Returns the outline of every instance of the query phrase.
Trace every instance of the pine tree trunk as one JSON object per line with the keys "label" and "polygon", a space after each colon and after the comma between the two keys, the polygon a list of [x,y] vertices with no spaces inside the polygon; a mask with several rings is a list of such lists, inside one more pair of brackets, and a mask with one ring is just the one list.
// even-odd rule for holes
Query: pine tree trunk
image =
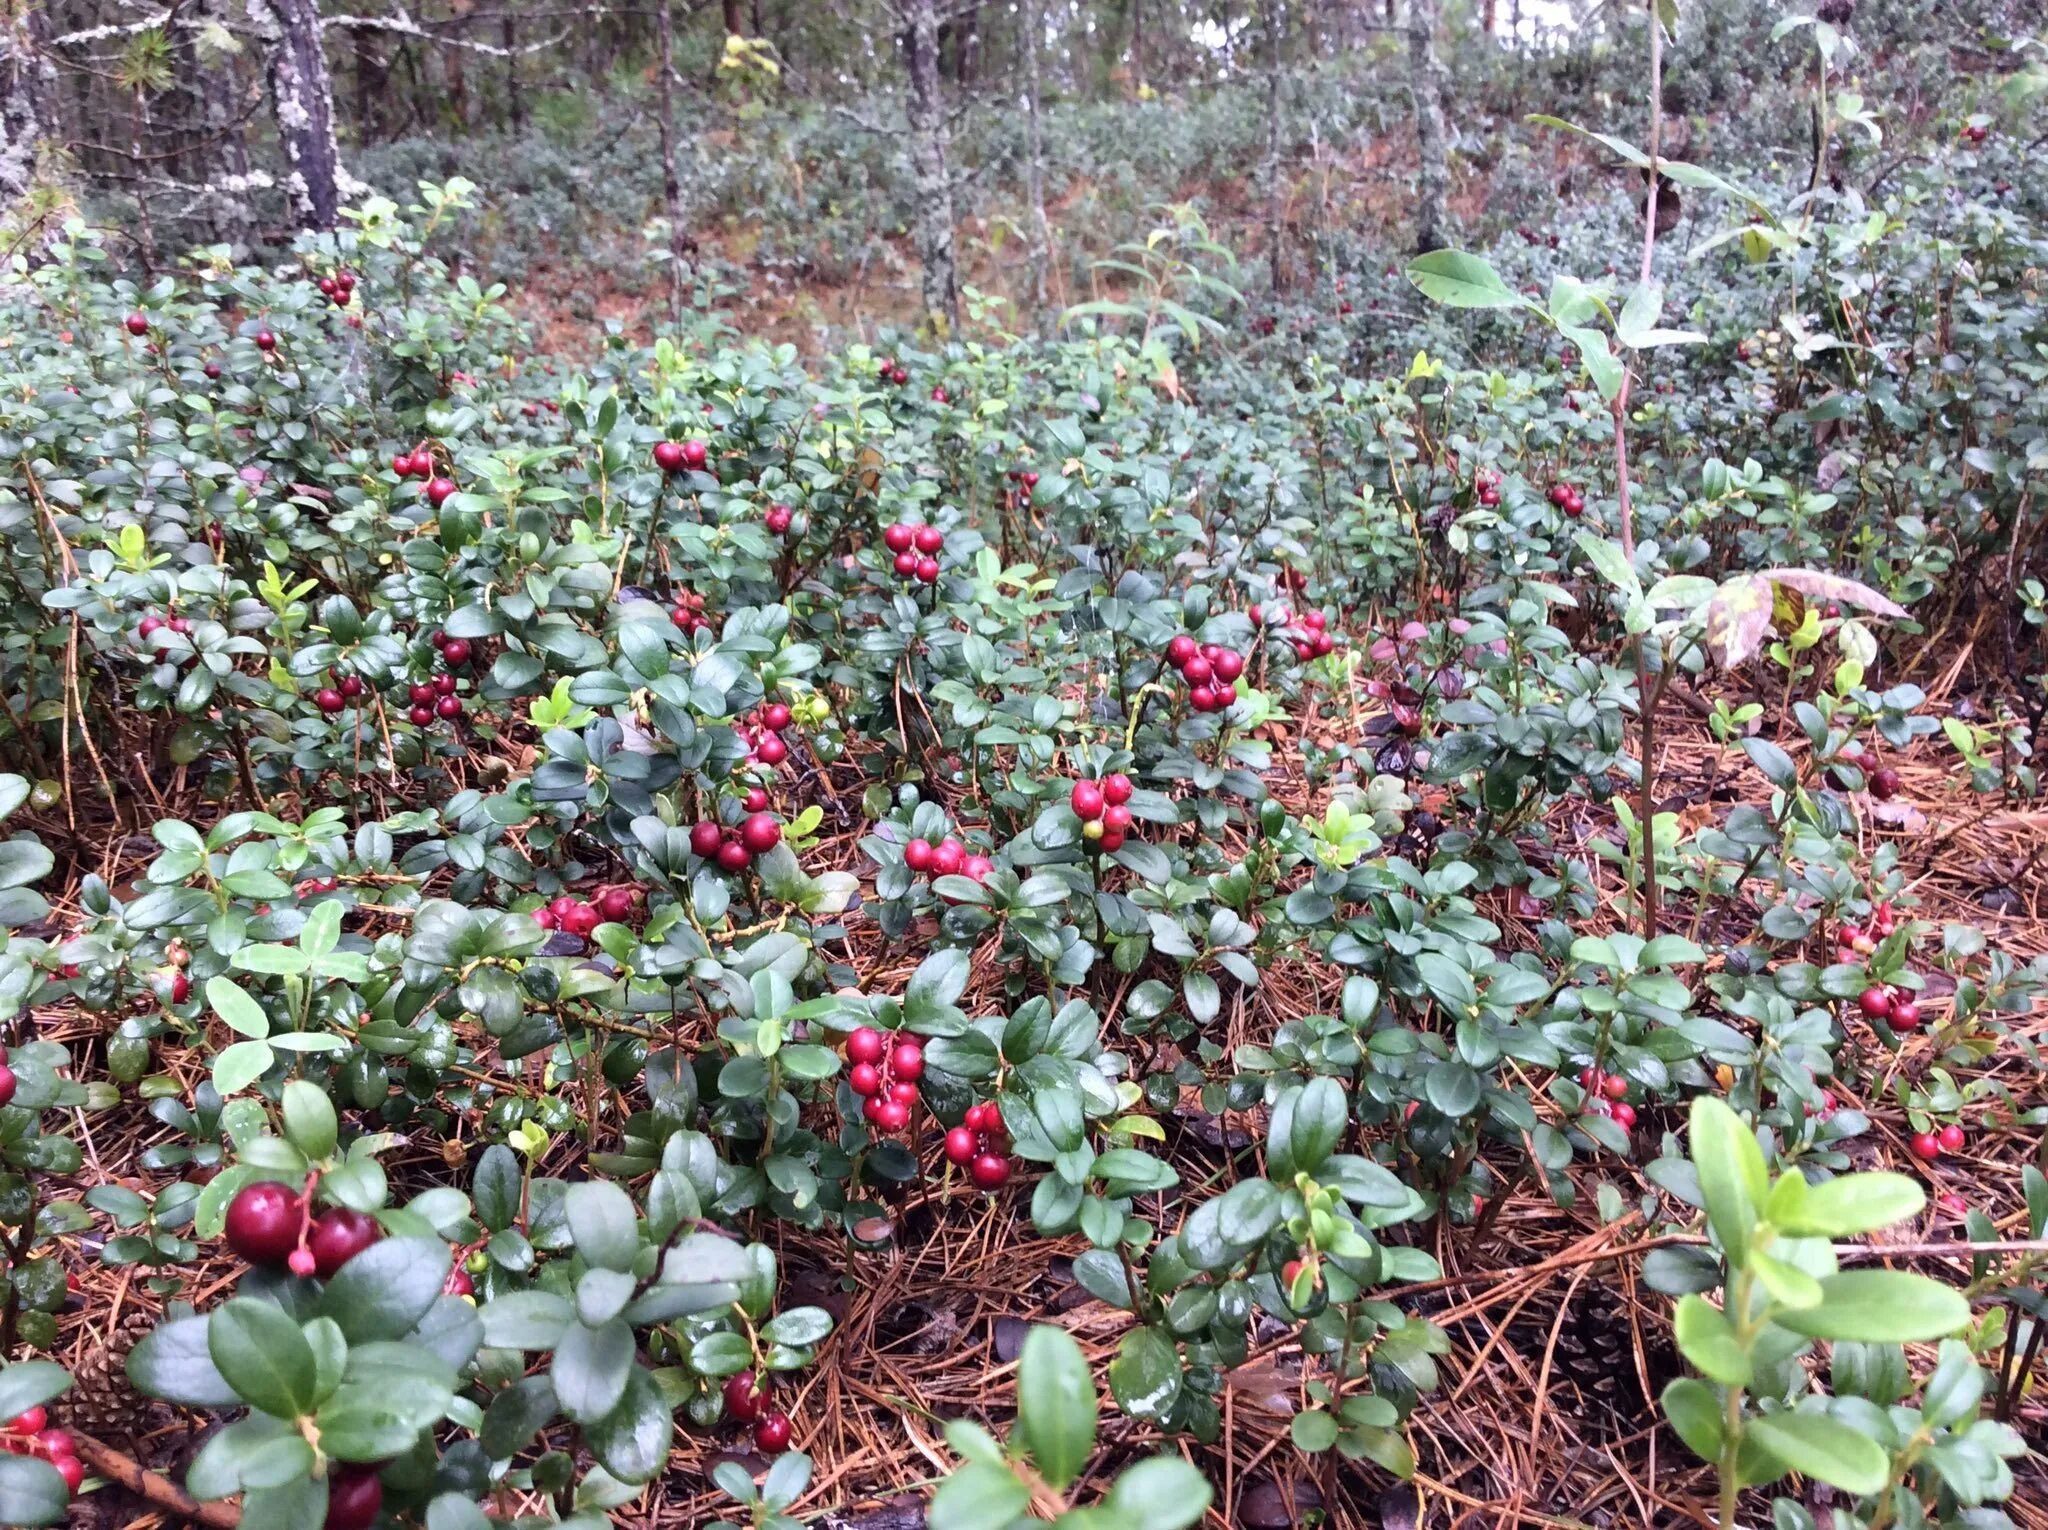
{"label": "pine tree trunk", "polygon": [[339,214],[341,173],[335,132],[332,87],[322,42],[318,0],[264,0],[279,34],[270,61],[270,79],[275,115],[290,172],[289,189],[293,205],[304,227],[333,228]]}
{"label": "pine tree trunk", "polygon": [[1032,223],[1031,240],[1034,304],[1042,309],[1046,302],[1050,238],[1049,221],[1046,215],[1042,131],[1040,113],[1041,85],[1041,51],[1043,28],[1042,0],[1023,0],[1022,20],[1026,36],[1026,70],[1028,153],[1027,175]]}
{"label": "pine tree trunk", "polygon": [[34,178],[43,129],[46,68],[37,45],[44,7],[31,5],[0,14],[0,215],[4,215],[28,190]]}
{"label": "pine tree trunk", "polygon": [[1285,24],[1283,0],[1266,0],[1267,90],[1266,94],[1267,140],[1264,172],[1266,196],[1266,228],[1271,286],[1276,293],[1286,288],[1283,237],[1284,224],[1281,163],[1282,38]]}
{"label": "pine tree trunk", "polygon": [[520,77],[520,64],[517,48],[516,17],[509,9],[501,19],[501,44],[506,54],[506,83],[510,123],[515,133],[523,130],[525,117]]}
{"label": "pine tree trunk", "polygon": [[668,220],[671,261],[671,314],[673,322],[681,321],[689,242],[684,222],[676,157],[676,135],[673,104],[673,24],[669,0],[658,0],[656,8],[658,49],[658,109],[665,212]]}
{"label": "pine tree trunk", "polygon": [[922,268],[922,291],[927,320],[951,334],[959,324],[953,207],[947,162],[948,134],[939,68],[938,30],[934,0],[900,0],[907,26],[905,40],[910,87],[909,108],[916,244]]}
{"label": "pine tree trunk", "polygon": [[740,0],[723,0],[722,10],[724,30],[727,35],[743,35]]}
{"label": "pine tree trunk", "polygon": [[1416,249],[1419,254],[1444,247],[1449,183],[1445,124],[1442,105],[1442,71],[1434,50],[1439,0],[1409,0],[1409,58],[1419,164]]}

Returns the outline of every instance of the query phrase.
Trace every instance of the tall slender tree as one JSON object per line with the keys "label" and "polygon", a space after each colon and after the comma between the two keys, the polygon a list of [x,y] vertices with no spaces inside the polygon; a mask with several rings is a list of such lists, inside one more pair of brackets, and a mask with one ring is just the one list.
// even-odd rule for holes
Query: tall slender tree
{"label": "tall slender tree", "polygon": [[332,86],[324,49],[318,0],[258,0],[275,37],[268,66],[275,116],[289,171],[289,191],[294,208],[305,227],[332,228],[338,218],[342,177],[336,135]]}
{"label": "tall slender tree", "polygon": [[1042,309],[1047,299],[1047,280],[1050,255],[1050,228],[1045,205],[1044,155],[1041,116],[1042,64],[1044,19],[1041,0],[1022,0],[1022,22],[1026,36],[1027,174],[1031,222],[1030,246],[1033,271],[1033,303]]}
{"label": "tall slender tree", "polygon": [[1266,232],[1271,286],[1277,293],[1286,286],[1283,243],[1284,205],[1281,156],[1282,46],[1286,18],[1284,0],[1264,0],[1264,24],[1267,59],[1266,90],[1267,139],[1264,172],[1266,196]]}
{"label": "tall slender tree", "polygon": [[1421,253],[1444,247],[1449,183],[1446,131],[1442,99],[1442,70],[1436,54],[1435,39],[1438,21],[1438,0],[1408,0],[1408,48],[1419,166],[1415,247]]}
{"label": "tall slender tree", "polygon": [[690,240],[684,223],[677,158],[677,141],[673,101],[673,22],[670,0],[656,0],[657,62],[657,104],[665,215],[668,222],[670,258],[670,306],[672,323],[681,321]]}
{"label": "tall slender tree", "polygon": [[958,329],[959,313],[954,244],[954,211],[948,163],[949,137],[939,64],[938,23],[934,0],[897,0],[910,88],[908,116],[910,128],[915,237],[922,270],[922,294],[928,322],[950,333]]}
{"label": "tall slender tree", "polygon": [[39,147],[44,134],[44,99],[45,66],[37,43],[44,10],[40,5],[27,5],[0,11],[0,214],[5,214],[29,189],[36,171]]}

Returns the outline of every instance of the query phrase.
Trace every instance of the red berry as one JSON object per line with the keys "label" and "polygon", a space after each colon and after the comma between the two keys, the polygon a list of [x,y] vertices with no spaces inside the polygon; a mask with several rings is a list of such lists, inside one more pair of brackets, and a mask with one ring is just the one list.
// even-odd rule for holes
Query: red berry
{"label": "red berry", "polygon": [[267,330],[259,330],[253,338],[255,344],[259,351],[268,353],[274,350],[277,342],[273,333]]}
{"label": "red berry", "polygon": [[890,1071],[897,1078],[914,1081],[921,1077],[924,1067],[924,1057],[922,1048],[916,1041],[907,1040],[897,1043],[890,1055]]}
{"label": "red berry", "polygon": [[1918,1028],[1920,1021],[1920,1016],[1916,1001],[1908,999],[1899,999],[1894,1001],[1888,1024],[1896,1033],[1908,1033]]}
{"label": "red berry", "polygon": [[722,841],[720,825],[710,821],[700,821],[690,830],[690,845],[693,853],[708,860],[718,854]]}
{"label": "red berry", "polygon": [[1106,803],[1114,805],[1127,803],[1131,798],[1134,788],[1131,779],[1123,773],[1112,773],[1104,778],[1101,783],[1103,796]]}
{"label": "red berry", "polygon": [[935,583],[942,569],[936,559],[929,556],[924,556],[917,559],[914,571],[916,579],[921,583],[930,584]]}
{"label": "red berry", "polygon": [[1244,658],[1234,651],[1226,650],[1212,661],[1215,678],[1225,682],[1234,682],[1242,674],[1244,667]]}
{"label": "red berry", "polygon": [[1862,993],[1858,1002],[1862,1013],[1870,1019],[1881,1019],[1889,1017],[1893,1010],[1893,1000],[1891,992],[1883,986],[1872,986]]}
{"label": "red berry", "polygon": [[182,1004],[189,999],[191,988],[190,978],[183,970],[174,973],[169,983],[169,995],[171,1004]]}
{"label": "red berry", "polygon": [[558,916],[561,928],[569,933],[579,936],[587,936],[593,932],[601,921],[601,916],[598,910],[590,904],[578,902],[564,915]]}
{"label": "red berry", "polygon": [[781,842],[782,832],[780,824],[771,814],[759,812],[747,816],[740,828],[741,841],[750,854],[763,854],[773,849]]}
{"label": "red berry", "polygon": [[10,1432],[21,1435],[33,1435],[42,1430],[47,1422],[47,1410],[39,1405],[30,1408],[12,1420],[6,1427]]}
{"label": "red berry", "polygon": [[1633,1129],[1636,1124],[1637,1116],[1633,1106],[1625,1102],[1614,1102],[1610,1108],[1611,1117],[1626,1131]]}
{"label": "red berry", "polygon": [[1900,789],[1901,779],[1897,770],[1889,766],[1882,766],[1871,772],[1868,778],[1868,788],[1872,796],[1881,801],[1888,800],[1895,796]]}
{"label": "red berry", "polygon": [[791,1421],[786,1415],[778,1411],[769,1413],[759,1420],[754,1429],[753,1438],[757,1449],[766,1452],[780,1452],[789,1446],[792,1435]]}
{"label": "red berry", "polygon": [[1126,837],[1123,831],[1106,829],[1096,844],[1101,853],[1113,853],[1121,849]]}
{"label": "red berry", "polygon": [[778,736],[771,733],[761,739],[754,749],[755,756],[761,763],[772,766],[779,764],[787,757],[787,744]]}
{"label": "red berry", "polygon": [[382,1510],[382,1487],[375,1469],[366,1467],[338,1467],[330,1474],[327,1513],[322,1530],[368,1530]]}
{"label": "red berry", "polygon": [[1091,780],[1083,779],[1075,782],[1070,792],[1070,805],[1076,816],[1086,821],[1101,818],[1105,808],[1105,794],[1100,784]]}
{"label": "red berry", "polygon": [[744,1371],[728,1379],[722,1392],[727,1415],[738,1423],[750,1423],[760,1418],[772,1393],[765,1379],[758,1380],[752,1371]]}
{"label": "red berry", "polygon": [[424,727],[431,725],[434,719],[434,710],[432,706],[427,704],[415,704],[409,708],[408,715],[411,722],[417,726]]}
{"label": "red berry", "polygon": [[985,1190],[995,1190],[1006,1183],[1010,1175],[1010,1166],[1007,1158],[993,1153],[982,1153],[974,1158],[970,1170],[971,1178],[976,1186]]}
{"label": "red berry", "polygon": [[907,524],[897,523],[886,528],[883,536],[884,544],[890,552],[898,554],[911,551],[915,544],[915,529]]}
{"label": "red berry", "polygon": [[557,927],[558,922],[550,907],[544,906],[533,911],[532,916],[536,922],[541,928],[551,930]]}
{"label": "red berry", "polygon": [[350,700],[358,699],[365,693],[365,683],[359,676],[351,674],[342,678],[338,687],[342,696]]}
{"label": "red berry", "polygon": [[434,686],[428,682],[414,682],[409,685],[407,694],[410,702],[415,705],[431,705],[437,695]]}
{"label": "red berry", "polygon": [[1626,1099],[1629,1087],[1626,1079],[1618,1075],[1609,1075],[1602,1080],[1602,1092],[1609,1100],[1618,1102]]}
{"label": "red berry", "polygon": [[331,715],[338,714],[346,708],[346,700],[338,689],[330,688],[322,688],[315,693],[314,702],[320,713]]}
{"label": "red berry", "polygon": [[745,793],[743,799],[743,807],[747,812],[752,813],[764,811],[768,808],[770,799],[766,790],[760,787],[749,787]]}
{"label": "red berry", "polygon": [[855,1094],[865,1097],[874,1097],[880,1093],[882,1086],[881,1072],[873,1063],[857,1062],[850,1067],[848,1073],[848,1085]]}
{"label": "red berry", "polygon": [[164,628],[166,624],[162,619],[152,614],[144,617],[138,625],[138,636],[145,640],[152,636],[155,632]]}
{"label": "red berry", "polygon": [[125,327],[131,335],[139,337],[146,335],[149,329],[149,321],[146,315],[138,311],[129,313],[125,320]]}
{"label": "red berry", "polygon": [[665,440],[656,444],[653,450],[653,459],[657,467],[666,474],[675,474],[684,470],[684,454],[680,443]]}
{"label": "red berry", "polygon": [[11,1067],[4,1063],[0,1063],[0,1109],[10,1104],[17,1090],[17,1078]]}
{"label": "red berry", "polygon": [[85,1477],[85,1468],[75,1455],[60,1456],[52,1463],[62,1478],[69,1493],[76,1494],[82,1485]]}
{"label": "red berry", "polygon": [[692,470],[702,470],[708,464],[708,447],[702,440],[690,439],[681,444],[684,464]]}
{"label": "red berry", "polygon": [[976,854],[967,856],[962,865],[962,874],[977,882],[982,882],[994,868],[994,864],[988,857]]}
{"label": "red berry", "polygon": [[444,477],[436,477],[429,482],[425,492],[430,503],[438,509],[451,497],[458,492],[458,486],[454,480]]}
{"label": "red berry", "polygon": [[474,1283],[469,1273],[457,1264],[444,1280],[443,1294],[459,1297],[469,1297],[474,1295]]}
{"label": "red berry", "polygon": [[1931,1132],[1922,1132],[1912,1136],[1909,1142],[1909,1149],[1913,1156],[1930,1163],[1938,1159],[1942,1153],[1942,1145],[1938,1136]]}
{"label": "red berry", "polygon": [[1951,1123],[1942,1127],[1938,1135],[1938,1141],[1944,1152],[1956,1152],[1961,1150],[1966,1142],[1966,1133],[1959,1124]]}
{"label": "red berry", "polygon": [[907,1079],[896,1079],[888,1085],[887,1097],[906,1106],[914,1105],[919,1098],[920,1093],[916,1084]]}
{"label": "red berry", "polygon": [[1194,710],[1200,712],[1211,712],[1219,709],[1218,697],[1216,691],[1208,685],[1198,685],[1191,688],[1189,695],[1190,703]]}
{"label": "red berry", "polygon": [[934,849],[932,868],[938,875],[952,875],[960,870],[965,857],[965,848],[958,839],[948,836]]}
{"label": "red berry", "polygon": [[919,566],[920,560],[914,551],[898,552],[893,562],[894,571],[900,576],[907,578],[914,577]]}
{"label": "red berry", "polygon": [[471,644],[465,639],[451,638],[440,647],[443,661],[451,668],[458,668],[468,664],[472,654]]}
{"label": "red berry", "polygon": [[913,530],[913,543],[917,551],[926,554],[936,554],[944,545],[944,534],[940,529],[931,525],[920,525]]}
{"label": "red berry", "polygon": [[451,720],[461,717],[464,711],[464,706],[460,697],[451,694],[439,696],[434,709],[437,716],[443,719]]}
{"label": "red berry", "polygon": [[431,683],[434,694],[438,697],[445,697],[455,695],[457,688],[457,679],[451,674],[444,673],[434,677]]}
{"label": "red berry", "polygon": [[861,1026],[849,1034],[847,1044],[847,1054],[850,1062],[879,1065],[887,1050],[887,1042],[883,1032],[873,1027]]}
{"label": "red berry", "polygon": [[745,870],[750,865],[752,857],[746,846],[738,839],[724,841],[719,848],[716,857],[718,865],[724,870],[735,873]]}
{"label": "red berry", "polygon": [[789,727],[793,719],[792,711],[785,703],[775,702],[767,704],[762,710],[762,724],[772,732],[780,733]]}
{"label": "red berry", "polygon": [[934,848],[929,841],[920,838],[911,840],[905,849],[905,863],[912,871],[922,873],[931,870],[934,860]]}
{"label": "red berry", "polygon": [[257,1181],[242,1188],[231,1201],[225,1216],[224,1233],[230,1250],[250,1264],[273,1268],[283,1265],[299,1243],[305,1212],[303,1201],[285,1185],[271,1181]]}
{"label": "red berry", "polygon": [[1133,820],[1131,811],[1127,805],[1120,803],[1110,803],[1103,809],[1102,818],[1105,835],[1112,833],[1121,834],[1126,833],[1131,827]]}
{"label": "red berry", "polygon": [[320,1278],[329,1279],[351,1259],[383,1237],[383,1230],[373,1217],[346,1207],[334,1207],[325,1212],[315,1221],[307,1242]]}
{"label": "red berry", "polygon": [[892,1097],[879,1101],[874,1116],[875,1123],[885,1134],[903,1130],[909,1119],[909,1105]]}
{"label": "red berry", "polygon": [[1198,653],[1189,658],[1181,667],[1184,678],[1192,685],[1198,686],[1205,685],[1211,680],[1214,674],[1214,666],[1209,659]]}
{"label": "red berry", "polygon": [[1168,641],[1165,652],[1168,662],[1177,668],[1181,667],[1198,654],[1198,648],[1193,638],[1185,634],[1178,634]]}

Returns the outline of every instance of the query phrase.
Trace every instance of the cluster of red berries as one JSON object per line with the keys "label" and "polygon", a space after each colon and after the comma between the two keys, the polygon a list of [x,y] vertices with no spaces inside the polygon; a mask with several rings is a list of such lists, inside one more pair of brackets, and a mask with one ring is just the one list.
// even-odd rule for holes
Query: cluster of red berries
{"label": "cluster of red berries", "polygon": [[75,1445],[70,1434],[61,1428],[49,1427],[47,1413],[43,1407],[35,1406],[0,1427],[0,1449],[12,1454],[42,1458],[55,1468],[65,1481],[67,1492],[76,1494],[85,1478],[85,1469],[77,1457]]}
{"label": "cluster of red berries", "polygon": [[585,938],[602,922],[628,922],[637,907],[640,895],[639,890],[629,886],[612,886],[600,889],[588,902],[568,894],[559,895],[533,913],[534,920],[544,929],[558,929]]}
{"label": "cluster of red berries", "polygon": [[[151,613],[142,618],[137,627],[138,640],[145,644],[158,630],[167,630],[180,635],[189,637],[194,625],[189,618],[179,615],[161,616]],[[183,662],[196,663],[198,656],[197,650],[193,649],[185,655]]]}
{"label": "cluster of red berries", "polygon": [[1916,1001],[1905,991],[1890,985],[1872,985],[1861,994],[1858,1001],[1860,1011],[1867,1019],[1885,1022],[1896,1034],[1908,1034],[1920,1027],[1922,1018]]}
{"label": "cluster of red berries", "polygon": [[735,727],[738,735],[750,748],[753,761],[770,767],[778,765],[787,757],[787,744],[780,735],[792,725],[793,715],[789,706],[781,702],[771,702],[763,705],[750,717],[742,719]]}
{"label": "cluster of red berries", "polygon": [[909,373],[891,357],[883,356],[877,360],[878,380],[885,381],[901,387],[909,382]]}
{"label": "cluster of red berries", "polygon": [[352,702],[359,701],[366,693],[366,684],[358,675],[349,674],[336,677],[329,675],[334,682],[317,690],[312,700],[321,713],[331,716],[340,714]]}
{"label": "cluster of red berries", "polygon": [[764,517],[765,528],[771,535],[782,536],[789,531],[793,518],[792,506],[781,502],[773,502],[769,507]]}
{"label": "cluster of red berries", "polygon": [[1909,1151],[1921,1161],[1932,1163],[1947,1153],[1960,1151],[1966,1145],[1967,1135],[1959,1124],[1949,1123],[1935,1132],[1923,1132],[1915,1134],[1909,1139]]}
{"label": "cluster of red berries", "polygon": [[306,1197],[275,1181],[257,1181],[242,1188],[230,1203],[225,1217],[225,1236],[230,1249],[250,1264],[268,1268],[286,1268],[295,1276],[329,1279],[350,1260],[383,1237],[383,1229],[373,1216],[344,1207],[331,1207],[314,1216]]}
{"label": "cluster of red berries", "polygon": [[339,308],[345,308],[349,306],[356,281],[354,274],[345,268],[341,268],[331,275],[323,275],[317,282],[318,290]]}
{"label": "cluster of red berries", "polygon": [[1189,703],[1196,712],[1220,712],[1228,709],[1237,699],[1236,681],[1245,667],[1244,656],[1216,644],[1198,645],[1193,637],[1183,633],[1175,635],[1166,645],[1165,658],[1168,664],[1179,671],[1189,686]]}
{"label": "cluster of red berries", "polygon": [[947,1131],[943,1150],[950,1163],[966,1168],[974,1184],[983,1190],[994,1191],[1007,1182],[1011,1173],[1011,1164],[1007,1154],[1008,1142],[998,1106],[993,1101],[975,1104],[964,1113],[963,1124]]}
{"label": "cluster of red berries", "polygon": [[690,831],[691,850],[703,859],[713,861],[723,870],[736,873],[746,870],[756,856],[768,853],[782,840],[781,824],[764,809],[751,812],[736,829],[710,820],[700,821]]}
{"label": "cluster of red berries", "polygon": [[935,843],[921,838],[911,840],[905,848],[905,864],[914,872],[938,876],[961,875],[977,883],[983,882],[995,865],[986,855],[968,853],[964,843],[954,836],[948,835]]}
{"label": "cluster of red berries", "polygon": [[704,471],[708,463],[708,446],[703,440],[693,438],[682,442],[667,440],[657,443],[653,450],[653,462],[664,474],[675,475],[687,471]]}
{"label": "cluster of red berries", "polygon": [[459,485],[447,475],[437,475],[431,449],[423,444],[411,452],[395,454],[391,461],[392,470],[401,479],[417,477],[428,480],[424,493],[431,505],[437,510],[458,491]]}
{"label": "cluster of red berries", "polygon": [[788,1447],[792,1437],[792,1424],[786,1413],[771,1407],[772,1389],[769,1379],[749,1371],[732,1376],[724,1386],[723,1395],[727,1415],[737,1423],[753,1425],[754,1446],[765,1452],[778,1452]]}
{"label": "cluster of red berries", "polygon": [[1094,842],[1104,853],[1113,853],[1122,847],[1134,820],[1128,804],[1134,788],[1129,776],[1114,772],[1099,781],[1085,778],[1075,781],[1070,793],[1070,807],[1082,824],[1083,837]]}
{"label": "cluster of red berries", "polygon": [[1553,484],[1548,493],[1549,502],[1570,517],[1578,517],[1584,511],[1584,499],[1579,490],[1569,483],[1560,481]]}
{"label": "cluster of red berries", "polygon": [[911,1108],[920,1096],[917,1085],[925,1066],[922,1045],[908,1038],[891,1041],[880,1030],[863,1026],[849,1034],[847,1048],[849,1088],[863,1099],[863,1117],[883,1134],[899,1132],[908,1124]]}
{"label": "cluster of red berries", "polygon": [[1482,507],[1491,508],[1497,507],[1501,503],[1500,482],[1498,474],[1490,469],[1482,469],[1475,476],[1476,500]]}
{"label": "cluster of red berries", "polygon": [[711,623],[705,612],[706,608],[704,597],[694,591],[680,590],[673,596],[674,604],[671,613],[671,621],[687,635],[694,635],[697,631],[710,629]]}
{"label": "cluster of red berries", "polygon": [[445,672],[428,681],[413,682],[407,687],[408,717],[417,726],[425,727],[432,724],[436,717],[452,720],[463,715],[464,707],[461,698],[455,694],[457,682],[455,676]]}
{"label": "cluster of red berries", "polygon": [[1626,1131],[1634,1129],[1637,1119],[1636,1110],[1626,1099],[1630,1087],[1624,1077],[1607,1073],[1590,1066],[1580,1072],[1579,1082],[1586,1095],[1585,1112],[1609,1115]]}
{"label": "cluster of red berries", "polygon": [[911,578],[928,585],[937,582],[941,567],[935,555],[943,548],[944,534],[938,527],[928,524],[918,525],[898,522],[886,528],[883,537],[885,547],[894,554],[893,569],[900,577]]}
{"label": "cluster of red berries", "polygon": [[1877,950],[1879,943],[1894,934],[1898,917],[1888,901],[1874,904],[1867,927],[1853,923],[1844,923],[1837,932],[1835,958],[1838,964],[1854,965]]}
{"label": "cluster of red berries", "polygon": [[[1291,619],[1284,609],[1274,613],[1274,619],[1281,626],[1280,636],[1292,644],[1298,659],[1304,662],[1329,655],[1336,645],[1336,636],[1328,631],[1328,617],[1320,609],[1304,612],[1297,621]],[[1260,607],[1253,607],[1251,614],[1254,621],[1258,623],[1264,614]]]}
{"label": "cluster of red berries", "polygon": [[1005,471],[1005,478],[1018,484],[1025,495],[1031,495],[1040,480],[1040,475],[1033,470],[1014,468]]}

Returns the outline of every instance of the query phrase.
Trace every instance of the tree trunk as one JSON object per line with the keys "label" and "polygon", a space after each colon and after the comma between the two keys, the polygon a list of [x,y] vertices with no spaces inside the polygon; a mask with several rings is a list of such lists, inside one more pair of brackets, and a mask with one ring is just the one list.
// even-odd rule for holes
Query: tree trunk
{"label": "tree trunk", "polygon": [[1134,93],[1142,97],[1146,78],[1144,64],[1143,0],[1130,0],[1131,5],[1130,60],[1130,69]]}
{"label": "tree trunk", "polygon": [[1493,36],[1497,29],[1497,0],[1485,0],[1482,17],[1483,32],[1489,37]]}
{"label": "tree trunk", "polygon": [[1276,293],[1286,289],[1283,242],[1284,220],[1281,163],[1282,40],[1285,25],[1284,0],[1267,0],[1264,6],[1267,53],[1266,108],[1267,139],[1264,172],[1266,196],[1266,232],[1271,286]]}
{"label": "tree trunk", "polygon": [[1041,310],[1046,303],[1050,237],[1045,202],[1043,144],[1040,114],[1041,80],[1041,49],[1043,29],[1042,0],[1023,0],[1022,20],[1026,36],[1026,89],[1028,156],[1027,172],[1030,203],[1034,303]]}
{"label": "tree trunk", "polygon": [[959,317],[954,247],[954,214],[947,160],[948,134],[939,67],[938,31],[934,0],[899,0],[906,21],[905,46],[910,86],[909,109],[916,243],[922,268],[922,292],[928,322],[950,334],[958,329]]}
{"label": "tree trunk", "polygon": [[1417,221],[1415,247],[1419,254],[1444,247],[1449,183],[1445,124],[1442,105],[1442,71],[1434,48],[1439,0],[1409,0],[1409,58],[1419,164]]}
{"label": "tree trunk", "polygon": [[34,179],[43,129],[46,69],[37,44],[45,11],[41,5],[28,5],[0,15],[0,215],[4,215],[26,194]]}
{"label": "tree trunk", "polygon": [[335,133],[332,88],[322,41],[318,0],[265,0],[279,35],[268,66],[275,114],[290,173],[288,190],[303,226],[332,229],[339,211],[341,174]]}
{"label": "tree trunk", "polygon": [[384,74],[375,57],[372,29],[365,27],[351,28],[353,48],[352,69],[356,139],[358,145],[369,144],[373,135],[373,118],[376,92],[382,85]]}
{"label": "tree trunk", "polygon": [[656,6],[659,132],[665,210],[669,225],[671,314],[673,322],[681,322],[689,242],[684,223],[676,154],[676,136],[673,105],[673,24],[669,0],[659,0]]}
{"label": "tree trunk", "polygon": [[967,6],[955,28],[955,76],[957,85],[963,89],[971,85],[974,79],[979,42],[979,2]]}
{"label": "tree trunk", "polygon": [[722,10],[724,30],[727,35],[745,35],[741,17],[741,0],[723,0]]}
{"label": "tree trunk", "polygon": [[509,120],[515,133],[523,130],[525,117],[520,77],[520,64],[517,47],[516,17],[509,9],[502,18],[500,27],[501,45],[505,51],[506,80]]}

